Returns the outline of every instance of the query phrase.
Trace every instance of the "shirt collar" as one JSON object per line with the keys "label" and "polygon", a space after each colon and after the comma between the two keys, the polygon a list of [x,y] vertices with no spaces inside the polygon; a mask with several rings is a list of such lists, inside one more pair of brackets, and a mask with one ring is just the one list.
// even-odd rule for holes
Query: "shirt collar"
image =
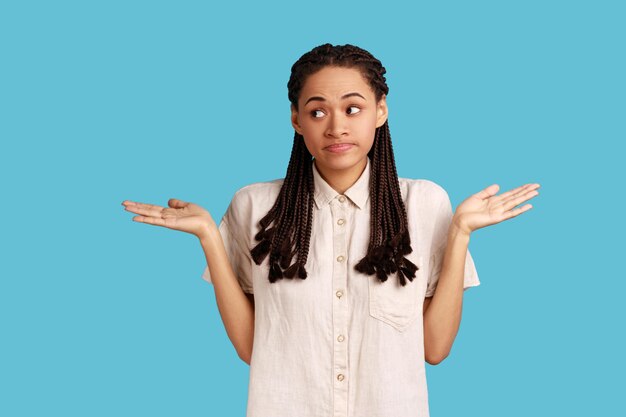
{"label": "shirt collar", "polygon": [[[366,166],[363,172],[359,178],[350,188],[345,191],[344,195],[348,197],[359,209],[363,209],[369,197],[369,187],[371,166],[371,162],[368,155]],[[314,193],[314,200],[317,207],[319,209],[330,203],[330,201],[339,196],[339,193],[335,190],[322,178],[315,165],[312,161],[315,192]]]}

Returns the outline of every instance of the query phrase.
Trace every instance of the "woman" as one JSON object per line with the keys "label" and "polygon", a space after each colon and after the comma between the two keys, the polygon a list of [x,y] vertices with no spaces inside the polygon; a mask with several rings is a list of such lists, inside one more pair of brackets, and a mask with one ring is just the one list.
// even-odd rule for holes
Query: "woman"
{"label": "woman", "polygon": [[480,284],[468,247],[472,231],[515,217],[531,208],[530,204],[514,208],[538,194],[539,184],[527,184],[496,196],[499,187],[495,183],[464,200],[453,213],[447,192],[433,181],[398,178],[388,126],[387,88],[384,66],[367,51],[352,45],[336,46],[325,44],[310,50],[294,64],[288,85],[294,141],[285,179],[251,184],[238,190],[218,227],[207,211],[192,203],[170,198],[168,208],[125,201],[126,209],[138,215],[133,220],[191,233],[199,238],[208,262],[203,277],[214,285],[217,303],[225,328],[240,357],[251,365],[247,417],[314,416],[429,416],[424,360],[436,365],[449,354],[461,321],[463,290]]}

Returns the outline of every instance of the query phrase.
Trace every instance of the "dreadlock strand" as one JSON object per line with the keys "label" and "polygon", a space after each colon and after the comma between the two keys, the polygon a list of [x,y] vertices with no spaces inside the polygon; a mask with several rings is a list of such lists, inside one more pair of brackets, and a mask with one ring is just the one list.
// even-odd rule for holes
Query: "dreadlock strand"
{"label": "dreadlock strand", "polygon": [[[289,241],[283,242],[283,248],[281,266],[287,270],[284,275],[288,278],[292,278],[299,267],[294,262],[294,265],[290,265],[293,258],[294,254],[299,252],[301,237],[301,232],[302,228],[296,226],[302,224],[305,211],[302,206],[306,203],[306,194],[297,192],[293,200],[292,215],[289,219]],[[297,190],[302,189],[303,183],[304,158],[301,151],[297,155],[298,164],[297,181]],[[295,243],[296,249],[292,249]],[[300,142],[299,147],[303,146]]]}
{"label": "dreadlock strand", "polygon": [[308,212],[306,217],[305,230],[306,230],[303,241],[302,248],[302,259],[300,262],[300,268],[298,272],[300,279],[306,279],[308,274],[305,267],[308,257],[309,248],[312,231],[313,218],[314,214],[313,210],[314,198],[314,185],[312,167],[310,163],[307,169],[308,171],[307,175],[309,180],[308,183],[308,196],[309,202],[307,206]]}

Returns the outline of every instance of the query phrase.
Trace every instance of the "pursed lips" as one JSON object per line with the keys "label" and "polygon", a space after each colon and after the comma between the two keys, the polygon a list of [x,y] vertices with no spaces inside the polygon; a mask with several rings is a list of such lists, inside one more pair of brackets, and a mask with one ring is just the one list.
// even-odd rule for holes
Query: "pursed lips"
{"label": "pursed lips", "polygon": [[354,144],[352,143],[338,143],[336,144],[330,145],[325,148],[326,149],[340,149],[346,147],[354,146]]}

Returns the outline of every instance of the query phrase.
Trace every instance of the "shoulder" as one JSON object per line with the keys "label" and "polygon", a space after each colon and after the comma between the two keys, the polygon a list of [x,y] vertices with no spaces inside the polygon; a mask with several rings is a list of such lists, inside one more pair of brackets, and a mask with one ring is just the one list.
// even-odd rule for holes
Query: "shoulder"
{"label": "shoulder", "polygon": [[400,188],[403,198],[407,203],[416,201],[429,202],[435,205],[449,201],[449,197],[447,191],[439,184],[431,180],[425,179],[415,179],[399,177],[399,182]]}
{"label": "shoulder", "polygon": [[239,188],[235,193],[232,199],[234,203],[242,204],[251,203],[261,204],[262,200],[273,197],[273,201],[277,197],[285,178],[280,178],[269,181],[252,183]]}
{"label": "shoulder", "polygon": [[447,229],[445,225],[451,217],[452,211],[450,199],[447,192],[443,186],[431,180],[423,179],[417,179],[399,178],[400,187],[402,191],[403,199],[407,212],[407,216],[410,229],[414,231],[415,235],[426,248],[430,243],[423,243],[430,240],[433,235],[439,236]]}
{"label": "shoulder", "polygon": [[260,220],[273,206],[284,182],[284,178],[274,180],[249,184],[238,189],[234,194],[226,213],[229,223],[234,223],[244,227],[254,227],[255,223],[251,219]]}

